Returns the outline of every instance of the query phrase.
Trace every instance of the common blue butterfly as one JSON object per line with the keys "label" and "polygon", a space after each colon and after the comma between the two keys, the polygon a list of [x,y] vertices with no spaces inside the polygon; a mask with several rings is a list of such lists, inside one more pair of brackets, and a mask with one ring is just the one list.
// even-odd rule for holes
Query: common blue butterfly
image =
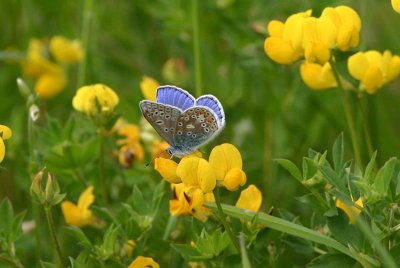
{"label": "common blue butterfly", "polygon": [[203,95],[196,100],[191,94],[184,90],[174,86],[167,85],[158,87],[156,95],[156,102],[144,100],[139,103],[142,114],[158,133],[162,137],[169,143],[170,147],[167,151],[170,155],[180,157],[194,152],[197,148],[213,139],[225,126],[225,116],[223,108],[219,100],[214,95]]}

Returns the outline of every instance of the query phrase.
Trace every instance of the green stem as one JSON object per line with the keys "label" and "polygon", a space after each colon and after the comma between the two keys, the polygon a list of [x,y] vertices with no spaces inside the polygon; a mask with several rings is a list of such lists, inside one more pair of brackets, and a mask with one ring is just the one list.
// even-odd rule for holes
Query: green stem
{"label": "green stem", "polygon": [[78,88],[83,85],[85,78],[87,59],[88,44],[90,29],[90,22],[92,18],[93,14],[93,0],[85,0],[84,5],[83,16],[83,20],[81,34],[82,49],[84,53],[84,57],[80,63],[78,71],[77,88]]}
{"label": "green stem", "polygon": [[234,235],[230,226],[227,222],[226,220],[226,216],[221,206],[219,190],[219,188],[216,189],[215,198],[215,202],[219,218],[230,238],[238,253],[240,253],[241,252],[239,244],[235,236]]}
{"label": "green stem", "polygon": [[45,204],[44,209],[46,216],[47,221],[50,231],[53,242],[56,248],[57,253],[61,263],[62,267],[66,267],[64,263],[64,260],[59,242],[58,241],[56,233],[55,228],[54,222],[51,213],[51,206]]}
{"label": "green stem", "polygon": [[199,17],[198,15],[199,11],[198,4],[198,0],[192,0],[192,15],[193,37],[193,46],[194,58],[195,80],[195,91],[197,96],[201,96],[202,94],[202,79],[201,64],[200,49],[199,28]]}
{"label": "green stem", "polygon": [[168,221],[167,225],[164,232],[162,239],[165,241],[167,240],[172,229],[174,228],[177,221],[177,217],[170,215]]}
{"label": "green stem", "polygon": [[99,140],[100,138],[99,147],[99,176],[101,192],[104,204],[107,205],[108,203],[108,196],[106,183],[105,179],[104,160],[104,138],[102,130],[99,130]]}
{"label": "green stem", "polygon": [[[246,221],[251,221],[257,213],[257,224],[259,224],[269,228],[275,230],[318,243],[334,249],[354,259],[357,259],[353,255],[348,248],[332,238],[300,225],[288,221],[283,219],[268,215],[268,214],[260,212],[255,212],[248,210],[240,209],[230,205],[220,205],[222,209],[225,214],[238,219]],[[216,210],[218,209],[216,203],[206,202],[204,205],[209,208]]]}
{"label": "green stem", "polygon": [[358,107],[361,117],[364,133],[365,138],[367,146],[369,157],[371,158],[374,152],[372,141],[371,139],[370,128],[367,120],[365,108],[362,101],[360,97],[357,98]]}
{"label": "green stem", "polygon": [[355,125],[352,114],[349,99],[346,92],[345,91],[341,80],[337,69],[335,63],[332,58],[331,58],[329,62],[336,81],[337,81],[339,94],[340,94],[344,108],[347,121],[351,137],[353,149],[355,156],[356,163],[362,168],[362,163],[358,140],[356,134]]}
{"label": "green stem", "polygon": [[251,268],[251,265],[248,256],[245,242],[244,235],[242,232],[240,232],[239,237],[241,251],[242,267],[245,268]]}

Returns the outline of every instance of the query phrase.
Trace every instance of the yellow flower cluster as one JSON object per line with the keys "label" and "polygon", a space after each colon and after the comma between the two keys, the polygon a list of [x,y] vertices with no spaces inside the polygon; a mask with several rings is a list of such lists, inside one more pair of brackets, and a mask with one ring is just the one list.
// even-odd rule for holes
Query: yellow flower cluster
{"label": "yellow flower cluster", "polygon": [[[242,169],[242,159],[239,151],[234,145],[226,143],[213,148],[210,154],[208,161],[195,154],[190,155],[183,157],[179,163],[172,160],[160,157],[155,159],[155,168],[161,175],[166,180],[171,184],[174,199],[170,200],[170,213],[173,215],[179,215],[190,214],[204,222],[211,211],[202,206],[205,201],[214,201],[213,189],[217,186],[223,186],[233,192],[246,183],[246,175]],[[247,190],[243,191],[237,205],[239,207],[258,210],[262,199],[261,194],[257,188],[258,193],[254,194],[256,188],[253,184]]]}
{"label": "yellow flower cluster", "polygon": [[78,89],[76,94],[73,99],[72,103],[75,110],[82,112],[90,116],[94,116],[99,113],[109,115],[114,111],[115,106],[119,103],[119,99],[117,94],[113,90],[107,86],[102,84],[97,84],[93,85],[84,86]]}
{"label": "yellow flower cluster", "polygon": [[12,134],[12,133],[11,129],[4,125],[0,125],[0,164],[3,160],[5,155],[5,147],[4,140],[11,138]]}
{"label": "yellow flower cluster", "polygon": [[28,46],[26,59],[23,65],[25,74],[37,80],[34,88],[37,95],[42,98],[46,99],[51,98],[59,94],[67,85],[66,64],[76,63],[82,60],[84,53],[78,40],[71,41],[61,36],[54,36],[47,42],[37,39],[31,39]]}
{"label": "yellow flower cluster", "polygon": [[[305,59],[300,68],[301,77],[305,84],[310,88],[319,90],[337,87],[337,80],[333,73],[331,62],[336,62],[331,50],[347,51],[357,46],[360,38],[361,20],[359,16],[352,8],[345,6],[340,6],[335,8],[329,7],[325,8],[319,18],[311,17],[312,11],[310,10],[292,15],[284,22],[274,20],[270,22],[267,27],[270,36],[265,40],[264,47],[266,54],[274,61],[281,64],[290,64],[302,58]],[[348,58],[348,72],[356,79],[360,81],[360,90],[373,94],[386,83],[396,78],[400,73],[400,57],[386,51],[382,54],[374,50],[365,52],[359,52]],[[396,10],[397,1],[392,1],[393,8]]]}
{"label": "yellow flower cluster", "polygon": [[83,227],[87,225],[91,225],[95,224],[95,218],[92,212],[89,208],[95,199],[93,192],[94,189],[93,186],[89,186],[80,196],[77,205],[69,201],[65,201],[61,203],[62,212],[66,221],[69,225],[73,225],[79,227]]}
{"label": "yellow flower cluster", "polygon": [[117,133],[121,138],[117,140],[117,144],[121,146],[119,150],[118,156],[119,162],[123,167],[127,168],[131,168],[133,161],[138,162],[142,161],[144,157],[144,151],[143,147],[140,142],[140,131],[138,126],[134,124],[129,124],[124,122],[120,123],[117,122]]}

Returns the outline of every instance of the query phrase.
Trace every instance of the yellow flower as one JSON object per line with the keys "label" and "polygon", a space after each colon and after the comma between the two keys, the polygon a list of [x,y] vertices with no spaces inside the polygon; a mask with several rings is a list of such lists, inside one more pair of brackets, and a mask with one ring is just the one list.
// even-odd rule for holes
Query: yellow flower
{"label": "yellow flower", "polygon": [[[74,108],[78,111],[85,113],[90,116],[93,116],[100,112],[106,114],[111,114],[114,110],[115,106],[119,103],[119,99],[117,94],[113,90],[107,86],[102,84],[97,84],[93,85],[84,86],[78,89],[76,94],[73,99],[72,103]],[[102,110],[98,112],[98,106]]]}
{"label": "yellow flower", "polygon": [[212,192],[216,185],[216,176],[210,164],[205,160],[201,158],[193,156],[189,156],[183,158],[178,165],[176,172],[177,175],[185,185],[197,187],[201,189],[204,193],[208,193]]}
{"label": "yellow flower", "polygon": [[53,97],[57,95],[65,88],[67,84],[67,80],[63,71],[61,71],[57,73],[49,72],[40,76],[36,82],[34,89],[38,96],[44,99],[48,99]]}
{"label": "yellow flower", "polygon": [[336,30],[335,26],[331,20],[325,17],[316,18],[312,17],[304,18],[303,25],[303,43],[305,58],[309,63],[317,62],[322,64],[330,60],[330,49],[334,46],[336,35]]}
{"label": "yellow flower", "polygon": [[148,257],[139,256],[127,267],[130,268],[145,268],[147,267],[158,268],[160,267],[158,263],[153,260],[152,258]]}
{"label": "yellow flower", "polygon": [[127,168],[131,168],[133,161],[139,162],[143,160],[144,156],[144,151],[143,147],[140,142],[139,135],[140,131],[138,126],[134,125],[135,124],[119,123],[123,125],[117,126],[117,135],[124,137],[117,140],[117,143],[123,146],[119,150],[118,156],[119,162],[123,167]]}
{"label": "yellow flower", "polygon": [[79,40],[75,40],[71,41],[62,36],[54,36],[50,41],[49,45],[50,51],[56,60],[60,62],[71,63],[75,63],[81,61],[84,55],[84,53],[81,47],[80,41]]}
{"label": "yellow flower", "polygon": [[400,13],[400,0],[391,0],[391,4],[393,9],[398,13]]}
{"label": "yellow flower", "polygon": [[306,18],[311,16],[312,11],[308,9],[308,11],[295,14],[290,16],[284,23],[275,20],[271,21],[268,25],[268,31],[270,35],[265,41],[264,45],[264,49],[267,55],[273,60],[278,63],[283,64],[290,64],[294,62],[300,58],[303,54],[303,23]]}
{"label": "yellow flower", "polygon": [[339,6],[335,8],[328,7],[323,10],[321,17],[325,17],[330,19],[334,23],[337,32],[336,37],[336,45],[340,50],[345,51],[357,46],[359,42],[359,35],[361,27],[361,20],[358,14],[351,8],[347,6]]}
{"label": "yellow flower", "polygon": [[170,206],[170,213],[175,216],[180,215],[187,215],[191,214],[196,218],[202,221],[206,220],[211,211],[203,206],[204,201],[215,201],[213,193],[203,193],[203,191],[197,187],[187,186],[183,183],[178,184],[171,184],[172,189],[174,198],[169,202]]}
{"label": "yellow flower", "polygon": [[11,138],[12,134],[12,133],[11,129],[4,125],[0,125],[0,164],[3,160],[5,155],[5,147],[4,140]]}
{"label": "yellow flower", "polygon": [[30,39],[27,51],[27,56],[26,60],[24,64],[24,73],[29,76],[36,78],[46,73],[57,73],[62,72],[62,68],[57,64],[49,60],[45,57],[46,53],[46,44],[38,39]]}
{"label": "yellow flower", "polygon": [[242,169],[242,160],[241,155],[239,151],[235,146],[231,144],[226,143],[221,145],[214,147],[209,157],[209,162],[211,166],[215,172],[217,180],[221,182],[228,190],[233,191],[237,190],[241,186],[243,186],[246,182],[246,175]]}
{"label": "yellow flower", "polygon": [[[356,223],[356,220],[359,215],[361,212],[361,210],[355,206],[352,206],[347,204],[340,199],[336,199],[336,207],[342,209],[348,217],[351,223],[354,224]],[[357,205],[362,208],[363,208],[363,204],[361,196],[355,203]],[[354,203],[354,200],[352,196],[351,195],[351,199]]]}
{"label": "yellow flower", "polygon": [[302,79],[307,86],[313,89],[317,89],[318,90],[331,88],[337,86],[337,83],[332,71],[330,64],[326,63],[322,65],[315,63],[310,63],[304,62],[301,66],[300,70]]}
{"label": "yellow flower", "polygon": [[242,191],[239,198],[236,203],[236,207],[240,208],[257,212],[260,208],[262,203],[262,195],[260,190],[254,185],[249,185],[246,189]]}
{"label": "yellow flower", "polygon": [[164,141],[161,141],[157,139],[152,142],[151,151],[152,159],[155,159],[159,157],[170,159],[170,155],[167,153],[167,149],[170,147],[168,143]]}
{"label": "yellow flower", "polygon": [[177,170],[178,164],[172,160],[160,157],[155,159],[155,170],[157,170],[164,179],[171,183],[177,183],[181,182],[180,176],[179,178],[176,171]]}
{"label": "yellow flower", "polygon": [[148,76],[144,76],[141,81],[140,84],[140,88],[144,97],[149,100],[154,101],[156,100],[156,92],[158,87],[160,86],[158,82],[154,79]]}
{"label": "yellow flower", "polygon": [[136,244],[135,240],[128,240],[127,243],[127,256],[130,257],[131,257],[134,250],[136,246]]}
{"label": "yellow flower", "polygon": [[93,215],[91,210],[89,209],[90,205],[94,202],[95,197],[93,193],[93,186],[89,186],[81,195],[78,200],[78,204],[76,205],[69,201],[62,202],[61,206],[64,217],[67,223],[79,227],[83,227],[94,223],[95,219]]}
{"label": "yellow flower", "polygon": [[386,50],[382,55],[379,51],[371,50],[366,52],[359,52],[349,57],[348,62],[348,69],[351,75],[357,79],[361,81],[360,85],[361,89],[365,89],[368,93],[373,94],[380,88],[385,84],[396,78],[400,73],[400,57],[396,55],[392,55],[392,52]]}

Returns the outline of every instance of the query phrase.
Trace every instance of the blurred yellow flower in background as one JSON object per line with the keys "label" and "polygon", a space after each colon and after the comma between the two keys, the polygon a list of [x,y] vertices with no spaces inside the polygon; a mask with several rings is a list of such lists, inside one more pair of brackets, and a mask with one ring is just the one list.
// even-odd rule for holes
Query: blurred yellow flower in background
{"label": "blurred yellow flower in background", "polygon": [[50,39],[50,43],[49,45],[50,51],[55,59],[59,62],[68,63],[76,63],[80,61],[81,61],[84,56],[84,53],[82,49],[81,44],[79,40],[69,40],[62,36],[55,36]]}
{"label": "blurred yellow flower in background", "polygon": [[93,116],[99,113],[106,114],[111,114],[114,110],[115,106],[119,103],[119,99],[117,94],[113,90],[107,86],[102,84],[97,84],[93,85],[84,86],[78,89],[73,99],[72,103],[75,110],[82,112],[90,116]]}
{"label": "blurred yellow flower in background", "polygon": [[38,96],[44,99],[48,99],[54,97],[64,90],[67,85],[67,74],[66,65],[61,65],[61,63],[77,63],[83,58],[84,53],[78,40],[71,41],[61,36],[55,36],[48,42],[37,39],[31,39],[28,46],[26,59],[23,64],[24,73],[28,76],[37,79],[34,88]]}
{"label": "blurred yellow flower in background", "polygon": [[290,64],[301,58],[303,54],[303,23],[306,18],[311,16],[312,11],[308,9],[308,11],[295,14],[290,16],[284,23],[280,21],[274,20],[270,22],[267,27],[270,35],[265,41],[264,45],[264,49],[267,55],[273,60],[278,63],[283,64]]}
{"label": "blurred yellow flower in background", "polygon": [[65,201],[61,203],[62,212],[66,221],[69,225],[73,225],[79,227],[85,227],[83,226],[94,224],[95,220],[92,212],[89,208],[92,203],[94,202],[95,198],[93,191],[94,190],[93,186],[89,186],[80,196],[77,205],[69,201]]}
{"label": "blurred yellow flower in background", "polygon": [[209,162],[214,171],[216,175],[217,180],[225,186],[228,190],[233,191],[237,190],[241,186],[245,184],[247,180],[245,172],[242,169],[242,160],[241,155],[239,151],[235,146],[231,144],[226,143],[221,145],[214,147],[210,154],[209,158]]}
{"label": "blurred yellow flower in background", "polygon": [[152,142],[151,151],[151,155],[152,159],[155,159],[159,157],[166,158],[170,159],[170,156],[167,151],[167,150],[170,146],[167,142],[156,139]]}
{"label": "blurred yellow flower in background", "polygon": [[359,52],[349,57],[348,62],[348,69],[350,74],[355,78],[360,81],[360,88],[365,89],[368,93],[373,94],[380,88],[385,84],[391,81],[397,77],[400,73],[400,57],[396,55],[392,55],[390,51],[386,50],[383,54],[375,50],[371,50],[366,52]]}
{"label": "blurred yellow flower in background", "polygon": [[316,89],[319,90],[337,87],[337,82],[332,71],[330,63],[326,63],[322,65],[315,63],[310,63],[304,62],[301,66],[300,71],[302,79],[306,85],[312,89]]}
{"label": "blurred yellow flower in background", "polygon": [[245,189],[240,193],[240,196],[236,203],[236,207],[240,208],[257,212],[260,208],[262,203],[262,194],[261,192],[255,185],[251,184]]}
{"label": "blurred yellow flower in background", "polygon": [[164,80],[168,83],[183,85],[187,82],[188,78],[188,73],[186,68],[184,59],[182,58],[169,58],[164,64],[162,68],[162,75]]}
{"label": "blurred yellow flower in background", "polygon": [[144,268],[149,267],[154,268],[158,268],[160,267],[158,263],[153,260],[152,258],[148,257],[139,256],[127,267],[130,268]]}
{"label": "blurred yellow flower in background", "polygon": [[[355,225],[357,218],[361,212],[361,211],[358,207],[350,205],[349,205],[338,198],[337,200],[336,198],[336,207],[341,209],[345,212],[348,217],[350,222]],[[357,205],[362,208],[363,208],[363,202],[361,197],[354,203]],[[354,201],[353,197],[351,195],[351,200]]]}
{"label": "blurred yellow flower in background", "polygon": [[147,99],[153,101],[157,100],[156,99],[156,94],[157,88],[161,85],[153,78],[148,76],[144,76],[141,81],[140,84],[140,88],[142,93],[146,100]]}
{"label": "blurred yellow flower in background", "polygon": [[11,138],[12,134],[12,130],[8,127],[4,125],[0,125],[0,164],[3,160],[5,155],[5,147],[4,140]]}
{"label": "blurred yellow flower in background", "polygon": [[398,13],[400,13],[400,0],[391,0],[391,4],[393,9]]}
{"label": "blurred yellow flower in background", "polygon": [[132,167],[132,161],[138,162],[142,161],[144,157],[144,151],[143,147],[140,142],[140,131],[138,126],[133,124],[125,124],[118,127],[117,134],[122,137],[117,140],[117,144],[121,146],[119,150],[118,156],[119,162],[123,167],[128,168]]}

